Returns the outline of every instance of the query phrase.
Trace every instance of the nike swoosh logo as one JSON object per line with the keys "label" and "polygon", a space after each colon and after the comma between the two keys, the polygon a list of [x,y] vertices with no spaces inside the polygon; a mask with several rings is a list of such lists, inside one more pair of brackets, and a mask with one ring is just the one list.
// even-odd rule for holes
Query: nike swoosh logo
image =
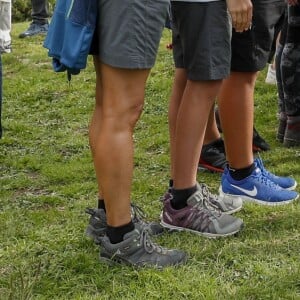
{"label": "nike swoosh logo", "polygon": [[248,190],[231,184],[233,187],[239,190],[248,195],[253,197],[257,195],[257,189],[255,185],[252,190]]}

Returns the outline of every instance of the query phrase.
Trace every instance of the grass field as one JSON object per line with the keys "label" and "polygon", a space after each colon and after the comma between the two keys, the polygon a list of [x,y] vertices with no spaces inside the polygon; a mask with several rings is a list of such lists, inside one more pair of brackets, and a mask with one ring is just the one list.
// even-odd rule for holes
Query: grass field
{"label": "grass field", "polygon": [[[88,126],[93,104],[95,74],[90,60],[86,70],[73,77],[69,86],[65,74],[57,74],[52,71],[51,62],[42,46],[43,37],[18,39],[18,35],[28,24],[13,24],[13,54],[3,55],[4,81],[4,101],[3,114],[4,136],[0,144],[0,299],[148,299],[300,299],[300,202],[280,207],[265,207],[248,204],[238,214],[246,224],[244,231],[238,236],[224,239],[207,239],[187,233],[168,233],[156,239],[160,244],[185,250],[190,258],[185,266],[158,271],[151,269],[136,270],[130,267],[115,266],[110,267],[98,261],[99,249],[83,234],[89,217],[84,214],[85,207],[96,205],[97,190],[88,141]],[[135,132],[135,170],[133,188],[133,201],[147,211],[149,219],[158,221],[161,208],[159,198],[167,188],[169,175],[169,149],[167,117],[167,110],[173,71],[171,52],[164,47],[170,40],[170,33],[166,31],[162,40],[157,63],[151,74],[148,82],[144,112]],[[262,135],[270,144],[273,150],[261,154],[268,169],[277,174],[294,176],[300,183],[300,148],[286,149],[275,140],[277,125],[276,113],[277,109],[276,87],[264,84],[265,71],[260,74],[256,89],[255,102],[255,125]],[[216,193],[220,180],[220,175],[203,172],[198,174],[199,181],[205,181]]]}

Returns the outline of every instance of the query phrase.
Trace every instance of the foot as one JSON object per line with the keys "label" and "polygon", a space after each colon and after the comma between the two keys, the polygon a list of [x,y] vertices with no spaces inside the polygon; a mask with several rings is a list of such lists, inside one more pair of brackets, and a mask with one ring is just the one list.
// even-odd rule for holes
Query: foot
{"label": "foot", "polygon": [[[237,212],[242,209],[242,203],[243,205],[242,199],[241,199],[237,197],[232,197],[224,195],[220,196],[221,195],[216,195],[211,193],[208,188],[204,183],[197,183],[197,190],[201,192],[205,197],[208,204],[212,209],[216,209],[221,211],[223,213],[228,214],[232,214]],[[168,190],[161,198],[161,199],[163,203],[168,200],[170,200],[173,198],[170,186]]]}
{"label": "foot", "polygon": [[288,116],[287,119],[287,123],[283,142],[284,146],[289,147],[300,146],[300,116]]}
{"label": "foot", "polygon": [[297,192],[283,189],[272,181],[269,178],[259,167],[256,167],[251,175],[244,179],[238,181],[233,179],[230,175],[228,168],[225,169],[222,177],[220,191],[220,195],[242,198],[243,201],[253,202],[264,205],[278,205],[287,204],[297,199],[299,195]]}
{"label": "foot", "polygon": [[[93,239],[95,243],[99,243],[99,237],[103,237],[105,235],[107,226],[106,219],[106,214],[104,209],[95,209],[87,208],[86,213],[90,215],[89,223],[86,229],[86,235]],[[142,226],[152,235],[158,235],[163,233],[164,229],[159,223],[155,222],[147,222],[143,220],[144,216],[144,213],[141,208],[134,204],[131,204],[132,219],[134,223],[138,223]]]}
{"label": "foot", "polygon": [[148,232],[145,227],[138,223],[135,223],[135,229],[124,236],[124,240],[121,242],[116,244],[112,244],[107,236],[100,237],[99,240],[101,246],[100,251],[100,260],[104,261],[110,264],[113,263],[119,263],[139,267],[153,267],[161,269],[168,266],[172,266],[182,264],[186,262],[187,258],[184,252],[177,250],[171,250],[163,248],[152,242],[149,237]]}
{"label": "foot", "polygon": [[20,34],[19,37],[20,38],[25,38],[27,37],[36,35],[41,34],[46,34],[48,32],[49,24],[47,23],[45,24],[31,23],[28,29]]}
{"label": "foot", "polygon": [[218,237],[227,236],[235,234],[241,230],[243,226],[243,221],[228,214],[224,214],[219,210],[211,206],[208,195],[206,195],[199,190],[197,190],[187,201],[187,205],[184,209],[175,210],[172,206],[170,199],[165,201],[164,204],[161,220],[161,225],[171,230],[187,231],[207,237]]}
{"label": "foot", "polygon": [[203,145],[200,157],[199,164],[199,169],[205,169],[214,172],[223,172],[227,162],[226,159],[224,142],[222,138],[220,138],[215,141],[211,143],[204,145]]}
{"label": "foot", "polygon": [[254,162],[255,162],[256,166],[260,169],[264,176],[266,177],[279,186],[284,189],[290,190],[294,190],[296,188],[297,184],[297,183],[292,177],[288,177],[276,176],[276,175],[271,173],[267,170],[265,168],[261,159],[260,158],[256,158]]}

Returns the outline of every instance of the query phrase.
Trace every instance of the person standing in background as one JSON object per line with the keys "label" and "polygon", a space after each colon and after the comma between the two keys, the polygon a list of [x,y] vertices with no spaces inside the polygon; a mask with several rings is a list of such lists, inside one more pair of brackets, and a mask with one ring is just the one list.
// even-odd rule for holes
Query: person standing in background
{"label": "person standing in background", "polygon": [[1,121],[2,107],[2,76],[3,78],[2,69],[2,54],[5,53],[10,53],[11,51],[11,38],[10,34],[11,26],[11,0],[0,0],[0,139],[2,136],[2,125]]}
{"label": "person standing in background", "polygon": [[32,17],[32,21],[30,25],[26,31],[22,32],[19,36],[19,38],[24,38],[40,34],[46,34],[48,31],[49,26],[49,22],[48,20],[49,16],[48,1],[46,0],[31,0],[32,7],[32,11],[31,15]]}

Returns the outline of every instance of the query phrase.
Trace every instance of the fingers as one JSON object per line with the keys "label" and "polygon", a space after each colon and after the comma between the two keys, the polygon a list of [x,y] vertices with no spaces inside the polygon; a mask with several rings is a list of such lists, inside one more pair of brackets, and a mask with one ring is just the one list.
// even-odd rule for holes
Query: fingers
{"label": "fingers", "polygon": [[232,25],[234,29],[238,32],[242,32],[249,29],[251,25],[252,19],[252,3],[249,1],[238,1],[232,2],[229,0],[228,7],[232,20]]}

